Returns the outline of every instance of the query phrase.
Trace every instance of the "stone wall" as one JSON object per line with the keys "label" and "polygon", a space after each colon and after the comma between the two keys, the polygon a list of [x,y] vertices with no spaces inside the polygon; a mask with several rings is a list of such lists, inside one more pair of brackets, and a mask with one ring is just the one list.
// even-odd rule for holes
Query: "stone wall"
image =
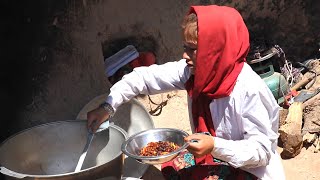
{"label": "stone wall", "polygon": [[[5,113],[1,129],[1,138],[3,139],[16,132],[35,125],[47,122],[70,119],[74,119],[84,105],[96,96],[108,91],[110,85],[104,74],[103,60],[105,56],[109,56],[129,44],[134,44],[139,51],[154,51],[156,55],[158,64],[179,59],[182,53],[182,48],[180,32],[180,23],[183,16],[188,10],[192,1],[176,0],[141,0],[137,1],[85,0],[81,1],[73,0],[58,1],[52,0],[39,0],[30,2],[23,2],[3,1],[1,6],[6,8],[1,19],[4,25],[1,32],[4,39],[1,43],[2,63],[1,79],[4,83],[0,96],[3,103],[1,108]],[[320,1],[302,0],[284,0],[276,1],[270,0],[242,1],[220,0],[211,1],[199,0],[192,3],[205,5],[210,4],[228,5],[237,8],[242,14],[249,29],[253,45],[262,42],[271,45],[277,44],[281,46],[290,60],[295,61],[301,61],[315,56],[318,50],[320,18]]]}

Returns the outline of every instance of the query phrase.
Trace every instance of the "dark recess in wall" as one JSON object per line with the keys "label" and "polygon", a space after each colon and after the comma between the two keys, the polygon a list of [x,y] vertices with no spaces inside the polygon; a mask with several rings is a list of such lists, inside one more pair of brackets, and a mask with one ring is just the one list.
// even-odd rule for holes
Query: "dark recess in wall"
{"label": "dark recess in wall", "polygon": [[103,52],[104,57],[106,58],[111,56],[128,45],[132,45],[136,48],[138,52],[148,52],[146,51],[153,52],[156,56],[156,52],[158,48],[158,44],[155,38],[151,36],[128,36],[130,37],[125,37],[121,38],[113,39],[112,40],[103,42],[102,46]]}

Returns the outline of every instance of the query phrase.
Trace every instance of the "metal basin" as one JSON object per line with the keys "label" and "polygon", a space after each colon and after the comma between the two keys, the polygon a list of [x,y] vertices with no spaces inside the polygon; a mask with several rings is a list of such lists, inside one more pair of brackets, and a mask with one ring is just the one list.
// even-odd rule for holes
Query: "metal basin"
{"label": "metal basin", "polygon": [[[123,155],[121,151],[121,145],[125,140],[127,136],[126,132],[121,128],[115,125],[111,125],[108,130],[103,131],[95,135],[85,160],[81,171],[77,173],[73,172],[86,142],[87,130],[86,125],[86,121],[80,120],[74,120],[70,121],[61,121],[37,126],[23,131],[15,135],[3,142],[0,148],[0,156],[1,172],[11,178],[20,179],[18,178],[37,179],[96,179],[104,177],[112,177],[115,179],[120,179],[123,165]],[[7,169],[14,171],[10,173]],[[115,171],[116,168],[120,170]]]}

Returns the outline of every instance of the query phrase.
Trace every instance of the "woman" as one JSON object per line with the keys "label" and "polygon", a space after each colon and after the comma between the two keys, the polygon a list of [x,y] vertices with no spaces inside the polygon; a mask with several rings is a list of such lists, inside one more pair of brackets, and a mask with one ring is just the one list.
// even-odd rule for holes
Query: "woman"
{"label": "woman", "polygon": [[[280,158],[276,151],[277,143],[278,120],[279,108],[272,94],[262,79],[245,62],[249,47],[249,36],[247,28],[240,14],[234,8],[212,5],[210,6],[192,6],[189,13],[185,18],[182,26],[184,45],[183,59],[176,62],[171,62],[161,65],[135,68],[133,72],[127,75],[112,87],[106,102],[98,108],[88,113],[88,127],[94,130],[115,111],[120,104],[129,100],[139,94],[154,94],[179,89],[186,89],[191,101],[191,124],[194,134],[186,137],[186,141],[194,139],[199,141],[191,143],[186,152],[181,153],[175,160],[162,165],[162,171],[166,179],[275,179],[280,180],[285,178]],[[96,120],[100,123],[94,126],[92,122]]]}

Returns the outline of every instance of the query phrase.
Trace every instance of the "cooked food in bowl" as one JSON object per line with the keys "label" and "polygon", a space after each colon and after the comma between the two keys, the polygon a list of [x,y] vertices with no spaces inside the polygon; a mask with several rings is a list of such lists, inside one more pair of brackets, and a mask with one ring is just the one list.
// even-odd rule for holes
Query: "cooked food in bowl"
{"label": "cooked food in bowl", "polygon": [[155,156],[164,155],[172,152],[178,149],[180,146],[172,142],[166,141],[160,141],[156,142],[150,142],[144,147],[140,150],[140,156]]}
{"label": "cooked food in bowl", "polygon": [[[176,157],[179,153],[188,147],[189,143],[184,141],[184,138],[188,136],[188,133],[178,129],[170,128],[152,128],[154,129],[145,130],[130,136],[122,145],[121,149],[124,154],[142,163],[155,165],[156,164],[161,164],[169,161]],[[168,149],[156,149],[157,145],[164,147],[165,143],[169,145]],[[165,152],[161,154],[160,150]],[[173,148],[172,152],[169,148]],[[174,147],[172,144],[169,143],[174,143]],[[163,143],[158,143],[161,141]],[[151,156],[146,156],[149,155]]]}

